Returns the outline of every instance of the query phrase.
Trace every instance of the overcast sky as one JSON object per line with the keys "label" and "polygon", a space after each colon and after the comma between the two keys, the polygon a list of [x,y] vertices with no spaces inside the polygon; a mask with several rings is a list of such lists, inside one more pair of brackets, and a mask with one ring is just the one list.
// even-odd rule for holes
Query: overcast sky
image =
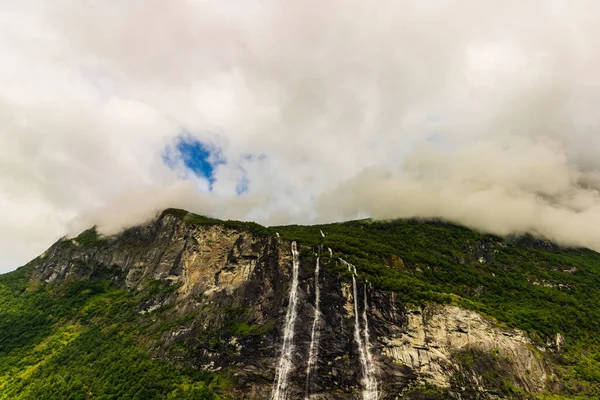
{"label": "overcast sky", "polygon": [[0,272],[11,270],[36,256],[60,237],[96,224],[107,234],[150,218],[159,209],[174,206],[217,217],[254,220],[265,224],[310,223],[366,217],[438,216],[493,233],[533,232],[566,244],[600,248],[600,1],[540,1],[514,0],[408,1],[308,0],[301,1],[97,0],[0,0]]}

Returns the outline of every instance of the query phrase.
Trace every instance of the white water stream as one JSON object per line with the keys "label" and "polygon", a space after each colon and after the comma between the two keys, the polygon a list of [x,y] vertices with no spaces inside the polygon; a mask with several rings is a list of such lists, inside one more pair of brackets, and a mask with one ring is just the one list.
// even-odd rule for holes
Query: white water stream
{"label": "white water stream", "polygon": [[284,333],[284,337],[279,365],[276,374],[275,386],[271,396],[272,400],[284,400],[287,398],[288,380],[288,375],[292,368],[292,362],[294,346],[294,332],[297,315],[298,291],[299,259],[299,255],[296,242],[293,241],[291,248],[293,259],[293,279],[289,294],[289,301],[285,319]]}
{"label": "white water stream", "polygon": [[318,358],[320,331],[320,295],[319,280],[320,258],[317,258],[316,263],[314,282],[315,288],[315,309],[311,335],[311,341],[309,349],[309,356],[307,365],[305,398],[306,400],[310,399],[310,394],[312,383],[312,377],[316,371]]}
{"label": "white water stream", "polygon": [[369,382],[370,384],[366,385],[366,391],[362,393],[365,400],[378,400],[378,390],[377,381],[373,358],[370,348],[371,348],[369,338],[369,328],[367,314],[368,305],[367,298],[367,286],[365,282],[364,291],[364,300],[363,317],[364,331],[363,329],[364,337],[364,342],[366,357],[367,365],[367,369],[369,372],[371,381]]}
{"label": "white water stream", "polygon": [[[273,391],[270,400],[288,400],[288,378],[293,366],[294,340],[295,326],[297,317],[298,299],[299,255],[295,240],[291,246],[293,261],[292,282],[289,293],[289,300],[285,318],[283,343]],[[357,343],[362,375],[362,400],[379,400],[378,385],[373,357],[370,351],[368,317],[367,286],[364,287],[364,300],[362,316],[363,330],[361,336],[361,328],[358,303],[358,292],[356,278],[356,267],[340,259],[352,274],[354,313],[354,338]],[[320,309],[320,291],[319,284],[320,258],[317,258],[314,283],[315,287],[315,310],[311,333],[311,339],[306,374],[306,382],[305,399],[309,400],[311,396],[312,378],[316,372],[319,347],[321,314]],[[330,256],[332,256],[332,252],[329,248]]]}
{"label": "white water stream", "polygon": [[366,286],[364,296],[364,307],[362,316],[364,327],[363,333],[364,341],[361,336],[360,329],[360,324],[358,302],[358,293],[356,279],[356,269],[354,265],[348,263],[344,260],[340,259],[347,267],[352,274],[354,306],[355,327],[354,332],[354,338],[357,344],[359,352],[359,356],[363,378],[363,389],[362,394],[363,400],[378,400],[378,386],[374,364],[372,355],[370,351],[369,334],[369,328],[368,328]]}

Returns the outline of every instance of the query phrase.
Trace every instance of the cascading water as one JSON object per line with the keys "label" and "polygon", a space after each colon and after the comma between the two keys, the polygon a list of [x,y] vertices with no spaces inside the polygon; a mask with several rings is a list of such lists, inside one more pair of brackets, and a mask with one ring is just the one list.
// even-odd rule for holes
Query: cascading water
{"label": "cascading water", "polygon": [[325,233],[321,230],[320,231],[321,235],[324,239],[326,237]]}
{"label": "cascading water", "polygon": [[328,251],[329,251],[330,258],[333,258],[333,253],[332,249],[328,247]]}
{"label": "cascading water", "polygon": [[287,395],[288,383],[288,376],[292,366],[292,361],[294,346],[294,331],[297,314],[298,290],[299,260],[299,255],[296,242],[294,241],[291,246],[293,261],[293,279],[289,294],[289,301],[285,319],[284,333],[284,337],[279,365],[276,374],[275,386],[271,396],[272,400],[285,400]]}
{"label": "cascading water", "polygon": [[363,375],[363,384],[364,388],[362,392],[363,400],[378,400],[378,387],[373,359],[372,355],[370,352],[368,323],[367,312],[366,285],[365,288],[365,295],[363,315],[364,331],[363,330],[364,342],[361,336],[358,303],[358,293],[356,279],[357,274],[355,266],[340,259],[347,267],[352,274],[354,306],[355,327],[354,332],[354,337],[358,347],[361,366],[361,370]]}
{"label": "cascading water", "polygon": [[365,351],[367,364],[367,370],[370,371],[372,382],[371,381],[372,386],[367,387],[365,399],[373,400],[377,400],[378,396],[378,391],[376,373],[372,353],[370,352],[369,329],[367,314],[368,305],[367,296],[367,285],[365,282],[364,291],[364,306],[363,310],[364,338]]}
{"label": "cascading water", "polygon": [[318,256],[316,263],[314,283],[315,287],[315,309],[311,335],[311,341],[309,349],[309,355],[306,374],[307,375],[306,382],[305,398],[306,400],[310,399],[310,392],[312,384],[312,378],[316,370],[318,357],[320,333],[320,298],[319,279],[320,259]]}

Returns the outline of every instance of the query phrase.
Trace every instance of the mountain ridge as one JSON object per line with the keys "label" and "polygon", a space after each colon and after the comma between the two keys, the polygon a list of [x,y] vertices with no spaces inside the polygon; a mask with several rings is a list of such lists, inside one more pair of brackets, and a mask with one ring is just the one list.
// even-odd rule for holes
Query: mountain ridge
{"label": "mountain ridge", "polygon": [[[11,279],[20,281],[19,296],[35,302],[48,297],[48,306],[72,302],[52,324],[41,321],[33,326],[36,336],[26,341],[21,333],[11,347],[4,343],[0,348],[0,397],[17,393],[36,393],[34,388],[56,378],[56,373],[45,372],[45,364],[70,352],[91,330],[132,341],[139,357],[170,371],[172,381],[151,395],[119,393],[120,398],[168,398],[205,397],[269,398],[274,382],[290,283],[291,243],[297,240],[299,251],[299,320],[295,358],[299,365],[312,335],[303,326],[313,326],[316,259],[321,259],[320,287],[325,296],[320,368],[311,398],[366,398],[352,330],[358,326],[352,316],[358,312],[366,316],[359,322],[362,336],[372,324],[366,336],[379,377],[378,398],[522,398],[549,396],[597,396],[599,377],[596,308],[600,278],[600,256],[591,250],[562,248],[532,237],[506,238],[483,234],[442,221],[351,221],[325,225],[264,227],[251,222],[221,221],[170,208],[153,221],[106,238],[89,229],[73,239],[63,238],[18,272],[2,276],[0,287],[10,293]],[[305,398],[304,367],[292,371],[288,398]],[[39,361],[23,368],[37,378],[32,382],[8,373],[29,357]],[[100,383],[88,377],[73,392],[92,398]],[[124,318],[110,324],[111,317],[95,303],[109,301]],[[47,341],[58,349],[46,359],[36,349]],[[27,308],[0,292],[3,304],[22,310]],[[70,338],[62,347],[51,340],[58,335]],[[344,259],[356,267],[356,276],[339,260]],[[16,349],[26,353],[12,360],[8,355]],[[475,344],[464,342],[464,336],[478,338]],[[332,323],[341,320],[342,334]],[[97,398],[116,398],[105,392]],[[62,398],[56,387],[52,395]],[[508,343],[494,338],[509,337]],[[5,323],[1,329],[12,332]],[[200,379],[193,371],[202,371]]]}

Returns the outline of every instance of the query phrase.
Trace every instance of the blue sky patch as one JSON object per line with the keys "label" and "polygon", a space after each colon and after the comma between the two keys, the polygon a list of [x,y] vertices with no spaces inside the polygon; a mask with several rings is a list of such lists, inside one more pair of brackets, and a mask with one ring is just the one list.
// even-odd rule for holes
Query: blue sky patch
{"label": "blue sky patch", "polygon": [[214,173],[216,166],[227,163],[223,156],[221,150],[217,147],[201,141],[190,135],[182,135],[176,139],[173,145],[167,146],[163,155],[163,159],[166,165],[171,168],[175,168],[180,160],[185,167],[197,176],[208,180],[210,189],[212,190],[212,186],[215,181]]}
{"label": "blue sky patch", "polygon": [[[213,191],[213,186],[216,180],[215,174],[216,168],[220,165],[229,164],[229,168],[236,168],[242,173],[237,176],[237,181],[232,183],[235,187],[235,193],[239,196],[249,193],[250,180],[246,167],[250,164],[264,161],[268,157],[263,153],[256,154],[248,153],[238,156],[237,161],[228,160],[224,157],[222,147],[218,146],[212,142],[203,141],[185,131],[165,147],[163,154],[163,161],[169,168],[182,172],[182,179],[189,178],[193,175],[207,180],[209,185],[209,191]],[[228,190],[223,187],[222,190]]]}

